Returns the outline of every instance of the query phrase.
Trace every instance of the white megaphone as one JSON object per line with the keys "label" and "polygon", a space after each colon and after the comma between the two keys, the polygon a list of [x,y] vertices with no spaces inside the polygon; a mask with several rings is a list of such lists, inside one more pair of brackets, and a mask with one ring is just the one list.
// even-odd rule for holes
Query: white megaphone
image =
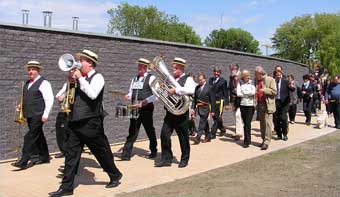
{"label": "white megaphone", "polygon": [[75,59],[71,54],[67,53],[65,54],[64,54],[60,57],[58,62],[59,68],[63,71],[69,71],[73,69],[81,69],[81,64],[79,62],[75,61]]}

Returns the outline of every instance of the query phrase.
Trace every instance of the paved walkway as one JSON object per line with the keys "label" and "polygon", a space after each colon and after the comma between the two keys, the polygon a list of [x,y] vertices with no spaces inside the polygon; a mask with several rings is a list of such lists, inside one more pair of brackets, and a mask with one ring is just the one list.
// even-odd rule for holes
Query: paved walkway
{"label": "paved walkway", "polygon": [[[335,131],[334,128],[328,127],[321,129],[314,128],[316,121],[316,117],[312,117],[312,126],[303,125],[304,118],[301,114],[297,115],[297,124],[290,124],[289,140],[285,142],[281,140],[277,141],[273,140],[267,151],[261,151],[257,145],[261,142],[258,122],[254,121],[252,125],[253,129],[252,134],[252,145],[246,149],[242,148],[242,141],[236,142],[230,137],[235,127],[228,127],[226,136],[220,137],[209,143],[194,145],[191,146],[191,159],[188,167],[179,169],[175,163],[170,167],[154,168],[154,161],[146,158],[148,147],[148,141],[143,141],[135,143],[134,155],[130,161],[121,161],[115,156],[115,162],[118,167],[123,173],[122,183],[116,188],[106,189],[105,186],[108,180],[107,176],[98,165],[93,156],[86,153],[83,153],[80,165],[79,174],[76,178],[76,187],[74,192],[74,196],[113,196],[118,193],[129,192],[177,180],[234,163],[244,160],[252,158],[294,145]],[[63,159],[57,159],[53,158],[50,164],[39,165],[22,171],[14,171],[15,168],[10,165],[11,162],[1,161],[0,168],[1,175],[0,184],[0,196],[47,196],[48,192],[55,191],[58,187],[61,180],[55,176],[59,174],[57,170],[63,163]],[[174,156],[180,159],[180,151],[177,136],[173,136],[172,140]],[[119,152],[122,145],[112,145],[112,152]],[[329,122],[333,123],[333,118],[329,118]],[[157,158],[160,159],[160,152]],[[160,141],[158,146],[160,148]]]}

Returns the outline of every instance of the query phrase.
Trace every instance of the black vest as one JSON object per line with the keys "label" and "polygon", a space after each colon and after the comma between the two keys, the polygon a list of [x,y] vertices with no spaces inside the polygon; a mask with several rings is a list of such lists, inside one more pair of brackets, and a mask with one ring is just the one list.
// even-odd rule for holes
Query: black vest
{"label": "black vest", "polygon": [[[72,121],[76,121],[88,118],[96,117],[104,115],[103,114],[103,108],[102,103],[104,90],[104,86],[103,88],[99,94],[96,99],[92,100],[80,89],[80,85],[78,81],[77,87],[75,92],[75,96],[74,103],[71,108],[70,119]],[[86,80],[90,83],[95,75],[99,73],[95,72],[90,78],[86,78]]]}
{"label": "black vest", "polygon": [[28,80],[24,86],[23,97],[23,109],[24,117],[29,118],[33,117],[34,116],[42,116],[44,112],[45,107],[45,103],[42,94],[39,89],[40,86],[45,79],[41,77],[28,89],[29,82]]}
{"label": "black vest", "polygon": [[181,77],[177,82],[183,87],[184,87],[186,81],[189,76],[190,75],[185,75]]}
{"label": "black vest", "polygon": [[[136,94],[137,96],[137,100],[143,100],[152,95],[153,94],[149,84],[150,78],[153,75],[149,74],[144,78],[143,83],[143,89],[133,89],[132,91],[132,95],[131,100],[132,102],[136,100]],[[138,77],[139,76],[135,77],[133,81],[136,82],[138,81]]]}

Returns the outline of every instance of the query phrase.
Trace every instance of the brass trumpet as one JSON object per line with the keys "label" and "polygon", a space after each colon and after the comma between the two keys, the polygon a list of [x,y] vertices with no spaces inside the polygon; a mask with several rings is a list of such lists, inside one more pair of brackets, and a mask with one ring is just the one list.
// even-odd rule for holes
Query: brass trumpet
{"label": "brass trumpet", "polygon": [[26,121],[23,114],[23,94],[25,82],[23,81],[22,80],[21,93],[20,103],[17,107],[16,105],[15,116],[16,117],[16,112],[20,112],[18,113],[18,117],[16,118],[15,118],[14,122],[15,122],[19,124],[24,124]]}
{"label": "brass trumpet", "polygon": [[75,90],[77,86],[77,83],[74,83],[74,87],[71,87],[71,83],[69,79],[67,82],[67,87],[66,91],[65,96],[61,105],[61,107],[62,111],[67,113],[71,112],[70,106],[74,103],[75,94]]}

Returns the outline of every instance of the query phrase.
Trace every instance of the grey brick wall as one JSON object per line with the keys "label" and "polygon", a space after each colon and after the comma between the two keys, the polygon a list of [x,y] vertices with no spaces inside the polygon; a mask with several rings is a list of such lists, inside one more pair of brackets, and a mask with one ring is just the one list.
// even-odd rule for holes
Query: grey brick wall
{"label": "grey brick wall", "polygon": [[[23,65],[28,61],[34,59],[40,61],[44,67],[41,74],[51,82],[55,95],[65,82],[65,73],[59,70],[57,62],[60,56],[65,53],[73,54],[85,48],[97,51],[99,55],[99,63],[97,70],[103,74],[106,81],[104,100],[104,105],[109,114],[105,120],[105,130],[110,142],[123,142],[127,136],[129,120],[115,119],[114,114],[114,107],[120,98],[114,98],[111,91],[116,90],[126,92],[131,79],[136,73],[136,60],[141,57],[152,60],[156,55],[165,54],[167,66],[175,56],[185,58],[189,65],[187,71],[195,73],[202,72],[208,76],[212,75],[210,65],[223,65],[223,76],[228,79],[229,75],[228,65],[233,62],[240,64],[242,68],[247,68],[253,72],[255,65],[262,65],[266,70],[271,72],[275,64],[282,64],[285,73],[292,73],[300,80],[303,74],[308,73],[308,69],[302,64],[285,60],[227,50],[223,50],[203,47],[144,39],[119,37],[97,34],[75,32],[53,29],[45,29],[40,27],[22,26],[7,24],[0,24],[0,103],[1,107],[0,126],[0,159],[12,158],[20,155],[24,135],[27,131],[27,125],[21,127],[14,123],[14,106],[19,100],[21,81],[27,78],[25,70]],[[57,151],[54,126],[56,115],[60,107],[55,101],[48,123],[44,127],[44,132],[48,142],[50,152]],[[163,106],[157,102],[154,117],[158,137],[164,115]],[[234,119],[231,112],[225,112],[224,116],[225,124],[233,124]],[[145,132],[142,128],[139,138],[146,138]]]}

